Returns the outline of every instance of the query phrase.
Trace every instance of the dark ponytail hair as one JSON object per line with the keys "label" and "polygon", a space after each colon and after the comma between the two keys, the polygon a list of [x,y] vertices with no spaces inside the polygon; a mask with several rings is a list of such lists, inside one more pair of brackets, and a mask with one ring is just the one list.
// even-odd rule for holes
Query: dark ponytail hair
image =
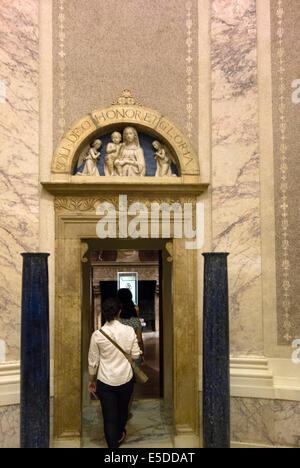
{"label": "dark ponytail hair", "polygon": [[109,322],[113,321],[118,314],[122,306],[120,300],[117,298],[107,298],[103,303],[102,309],[103,315],[106,321]]}
{"label": "dark ponytail hair", "polygon": [[120,318],[127,319],[131,318],[132,317],[137,317],[137,313],[134,304],[132,300],[132,294],[130,290],[126,288],[122,288],[118,290],[117,296],[121,303],[121,311]]}

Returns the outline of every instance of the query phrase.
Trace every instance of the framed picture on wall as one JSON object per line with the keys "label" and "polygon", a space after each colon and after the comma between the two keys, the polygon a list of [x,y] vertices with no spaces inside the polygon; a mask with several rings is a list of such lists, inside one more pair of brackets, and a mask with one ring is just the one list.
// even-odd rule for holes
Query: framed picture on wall
{"label": "framed picture on wall", "polygon": [[138,273],[136,272],[118,272],[118,289],[125,288],[129,289],[131,291],[132,295],[132,299],[135,305],[138,305]]}

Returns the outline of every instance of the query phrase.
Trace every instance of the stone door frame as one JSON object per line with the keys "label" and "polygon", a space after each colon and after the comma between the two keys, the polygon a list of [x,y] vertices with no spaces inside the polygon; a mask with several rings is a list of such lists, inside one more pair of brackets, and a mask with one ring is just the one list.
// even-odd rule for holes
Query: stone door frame
{"label": "stone door frame", "polygon": [[[55,345],[54,372],[54,439],[78,439],[81,435],[81,342],[82,304],[81,281],[82,262],[88,247],[82,240],[96,238],[96,225],[99,219],[96,213],[96,204],[104,200],[117,206],[117,194],[114,187],[111,191],[94,190],[89,197],[83,196],[80,186],[71,184],[64,187],[55,183],[43,184],[48,191],[55,195],[54,205],[56,222],[55,235],[56,250],[55,257]],[[185,239],[173,238],[173,232],[167,246],[168,261],[172,264],[173,318],[173,402],[174,440],[175,446],[199,447],[199,412],[198,397],[199,393],[198,322],[198,309],[197,250],[185,250]],[[205,190],[206,186],[190,187],[185,187],[179,186],[177,191],[173,184],[161,193],[157,191],[159,186],[139,192],[134,185],[132,190],[127,190],[129,203],[136,201],[147,203],[154,201],[170,203],[175,200],[180,203],[196,202],[199,194]],[[124,193],[123,186],[118,192]]]}

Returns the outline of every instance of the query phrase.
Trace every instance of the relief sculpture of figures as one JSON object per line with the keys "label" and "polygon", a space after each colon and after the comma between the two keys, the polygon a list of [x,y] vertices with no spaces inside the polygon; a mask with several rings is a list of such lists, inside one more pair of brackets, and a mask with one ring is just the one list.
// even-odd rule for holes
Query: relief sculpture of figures
{"label": "relief sculpture of figures", "polygon": [[105,176],[112,176],[116,175],[115,164],[115,162],[118,156],[121,145],[121,141],[122,137],[120,133],[116,131],[112,133],[111,138],[112,141],[107,145],[106,150],[105,160],[104,167],[104,172]]}
{"label": "relief sculpture of figures", "polygon": [[146,170],[146,166],[144,156],[144,151],[140,145],[137,130],[133,127],[128,126],[124,129],[123,134],[123,142],[120,146],[119,152],[117,158],[114,163],[116,175],[121,176],[145,176]]}
{"label": "relief sculpture of figures", "polygon": [[100,176],[99,171],[97,165],[99,159],[101,155],[99,150],[102,144],[101,140],[100,139],[96,139],[92,144],[90,148],[86,154],[80,157],[77,166],[78,169],[82,164],[85,161],[85,165],[83,170],[81,174],[79,171],[76,175],[81,176]]}
{"label": "relief sculpture of figures", "polygon": [[157,163],[157,168],[156,172],[155,177],[161,177],[172,176],[171,163],[173,162],[171,157],[167,148],[158,141],[154,140],[152,144],[153,148],[157,151],[154,153],[154,157]]}
{"label": "relief sculpture of figures", "polygon": [[[111,139],[107,144],[105,149],[104,164],[104,176],[112,177],[113,176],[127,177],[138,176],[145,176],[146,172],[146,166],[143,147],[141,147],[138,133],[135,127],[128,126],[123,129],[122,135],[119,131],[113,131],[111,135]],[[78,161],[77,170],[85,163],[82,173],[77,172],[77,176],[100,176],[98,165],[99,158],[101,157],[100,150],[102,143],[101,139],[97,139],[92,142],[88,151],[83,152]],[[156,161],[156,168],[155,177],[169,177],[177,175],[172,173],[171,164],[176,164],[167,146],[156,140],[152,142],[154,151],[154,158]],[[105,142],[107,141],[105,135]]]}

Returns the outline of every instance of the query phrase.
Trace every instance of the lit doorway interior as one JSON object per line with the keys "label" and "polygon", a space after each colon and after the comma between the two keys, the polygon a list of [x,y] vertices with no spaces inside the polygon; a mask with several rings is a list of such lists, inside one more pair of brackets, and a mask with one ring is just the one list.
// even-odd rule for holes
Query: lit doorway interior
{"label": "lit doorway interior", "polygon": [[162,324],[162,318],[160,312],[160,251],[117,250],[103,251],[91,251],[91,257],[93,292],[92,297],[94,330],[102,326],[104,321],[101,311],[103,302],[108,298],[116,296],[119,287],[130,289],[133,295],[133,302],[138,308],[138,313],[142,328],[145,356],[144,370],[149,377],[149,384],[135,386],[135,398],[158,398],[163,397],[163,361],[160,355],[160,350],[163,346],[163,338],[160,334],[160,328]]}
{"label": "lit doorway interior", "polygon": [[[149,424],[145,418],[145,408],[148,409],[149,420],[154,422],[153,432],[157,431],[157,427],[163,427],[161,436],[164,440],[171,439],[172,389],[172,338],[169,327],[164,331],[164,315],[170,321],[171,307],[170,295],[171,291],[171,276],[163,275],[164,254],[163,249],[138,249],[106,248],[102,241],[97,248],[97,241],[91,241],[88,257],[89,261],[84,265],[83,284],[83,304],[82,371],[82,436],[83,446],[90,447],[91,440],[96,448],[99,437],[103,447],[103,435],[99,429],[101,425],[101,414],[99,402],[93,401],[86,391],[88,378],[87,367],[88,344],[92,333],[103,325],[102,308],[103,301],[109,297],[115,296],[119,286],[128,286],[132,291],[139,310],[139,318],[142,326],[145,357],[144,371],[149,377],[149,382],[145,384],[135,384],[134,399],[132,409],[133,417],[129,424],[130,440],[134,440],[134,433],[142,416],[142,423],[138,430],[140,438],[144,426],[149,428]],[[167,361],[167,372],[163,372]],[[164,301],[166,305],[164,313]]]}

